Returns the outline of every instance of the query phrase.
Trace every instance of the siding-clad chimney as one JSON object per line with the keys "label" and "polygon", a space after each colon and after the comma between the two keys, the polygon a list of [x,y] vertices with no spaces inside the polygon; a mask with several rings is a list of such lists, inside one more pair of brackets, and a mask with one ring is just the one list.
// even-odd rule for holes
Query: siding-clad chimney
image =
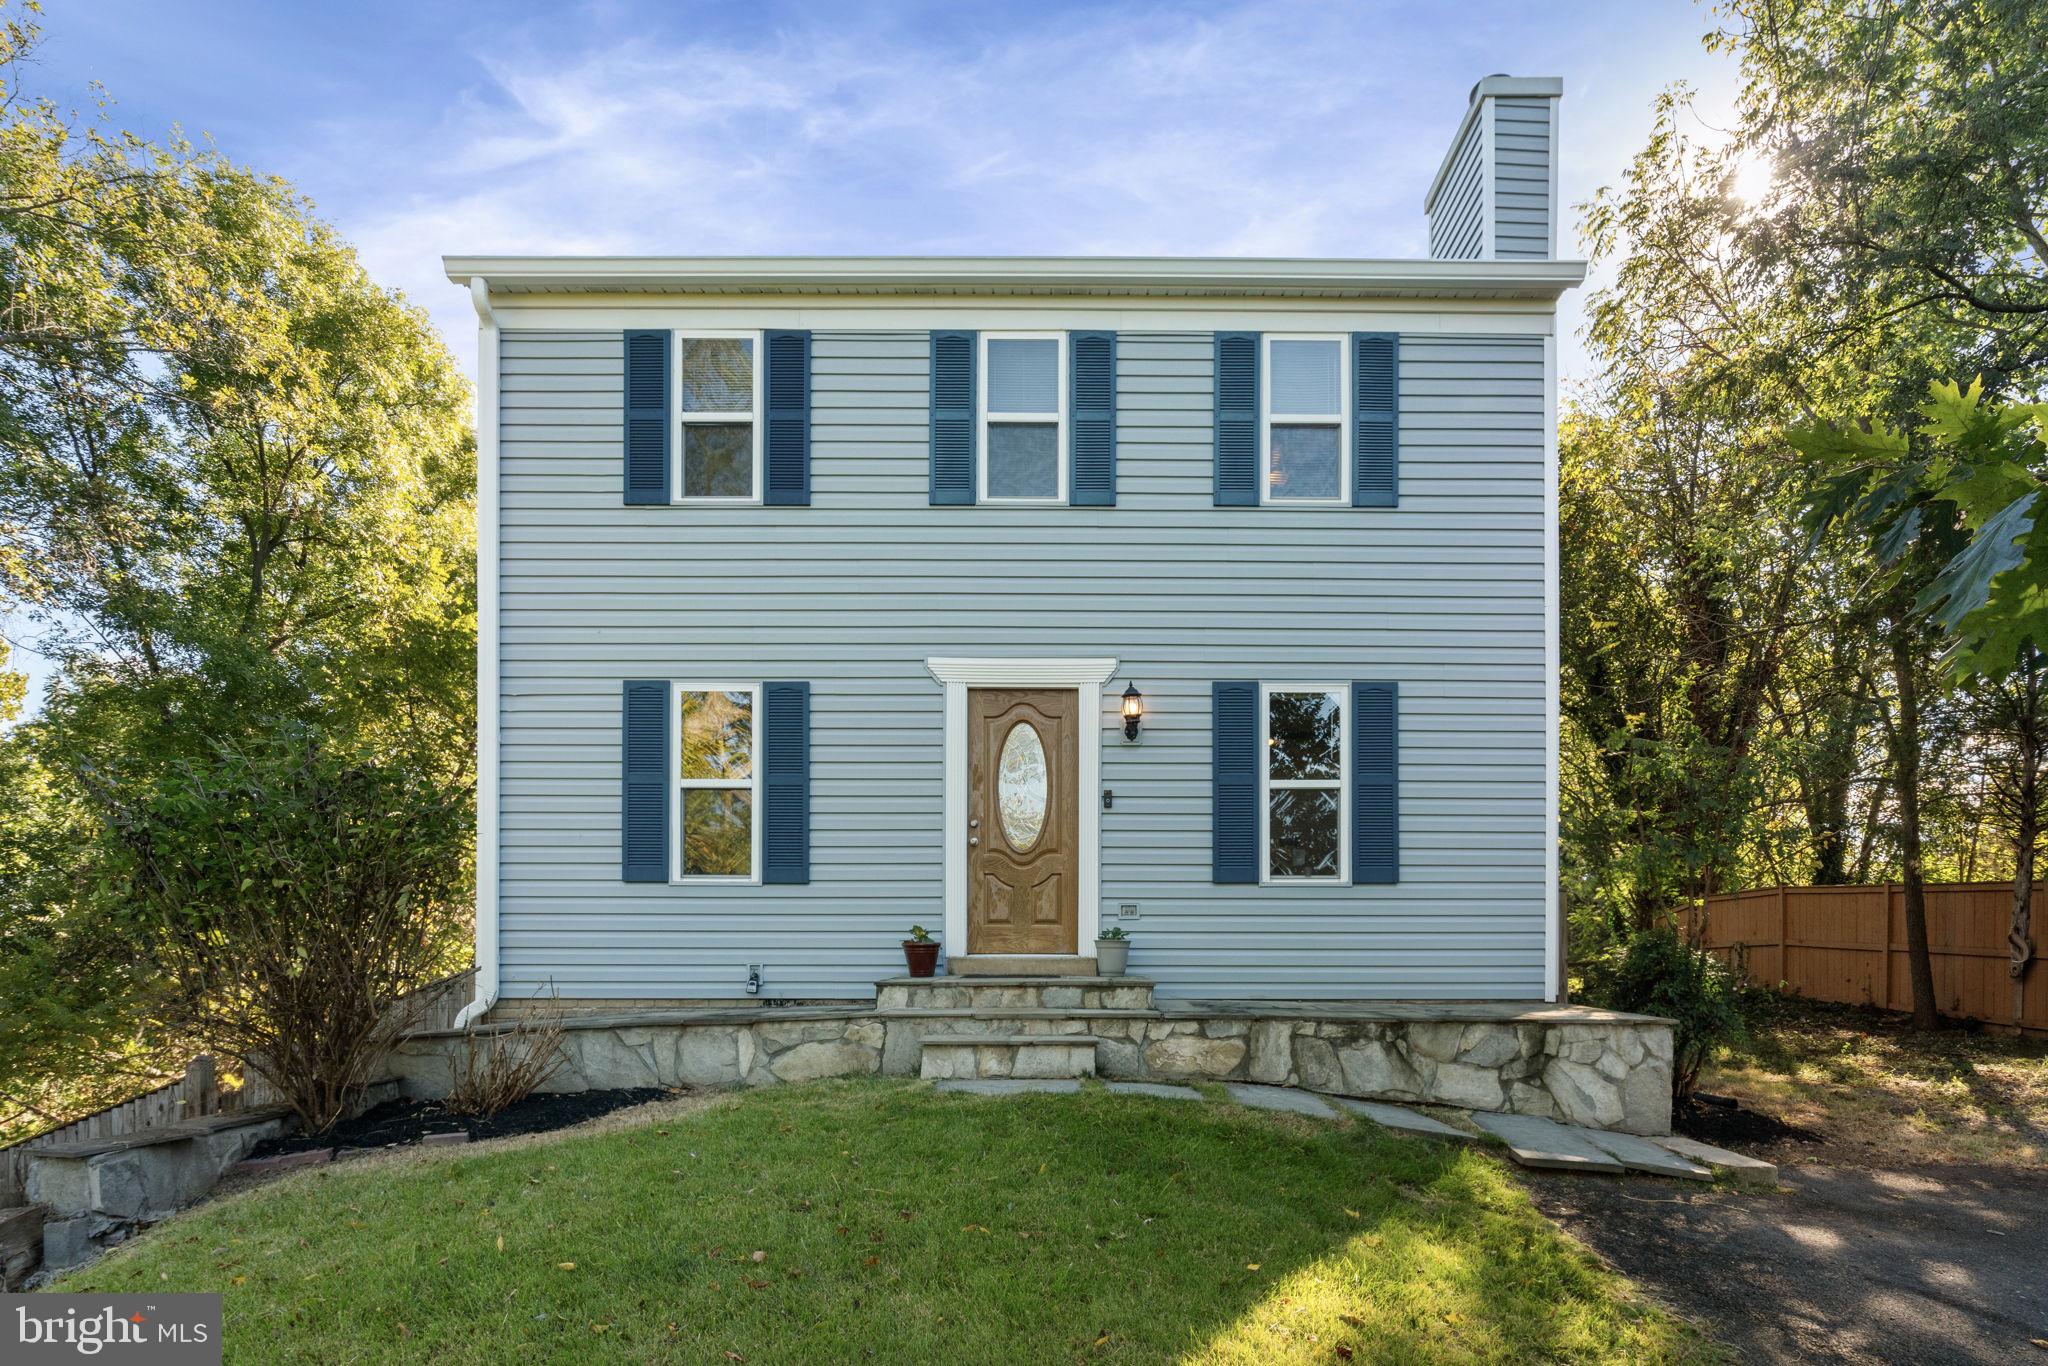
{"label": "siding-clad chimney", "polygon": [[1474,85],[1466,112],[1425,199],[1432,259],[1548,259],[1557,255],[1557,131],[1562,82],[1559,78],[1490,75]]}

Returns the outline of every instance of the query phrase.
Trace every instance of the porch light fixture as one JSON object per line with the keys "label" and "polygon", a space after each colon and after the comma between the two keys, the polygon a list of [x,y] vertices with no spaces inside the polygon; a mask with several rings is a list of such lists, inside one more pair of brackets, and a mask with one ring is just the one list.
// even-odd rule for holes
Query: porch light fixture
{"label": "porch light fixture", "polygon": [[1126,742],[1134,742],[1137,738],[1140,725],[1143,715],[1143,696],[1136,688],[1134,683],[1129,683],[1121,696],[1121,713]]}

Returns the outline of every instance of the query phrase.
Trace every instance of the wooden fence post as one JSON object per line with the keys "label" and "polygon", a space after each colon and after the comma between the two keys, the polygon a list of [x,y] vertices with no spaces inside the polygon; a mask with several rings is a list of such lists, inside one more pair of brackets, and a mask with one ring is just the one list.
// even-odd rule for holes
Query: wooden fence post
{"label": "wooden fence post", "polygon": [[194,1058],[186,1069],[181,1095],[183,1103],[183,1119],[212,1114],[216,1107],[217,1090],[215,1062],[209,1054],[201,1054]]}

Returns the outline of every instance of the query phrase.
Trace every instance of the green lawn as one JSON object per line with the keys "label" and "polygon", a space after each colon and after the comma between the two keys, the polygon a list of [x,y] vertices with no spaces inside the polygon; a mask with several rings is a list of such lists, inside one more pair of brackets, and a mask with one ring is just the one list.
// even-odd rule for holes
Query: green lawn
{"label": "green lawn", "polygon": [[224,1291],[228,1360],[504,1362],[542,1359],[713,1362],[1193,1362],[1704,1361],[1717,1354],[1558,1233],[1486,1154],[1390,1138],[1371,1126],[1104,1093],[986,1099],[935,1094],[916,1083],[842,1082],[759,1092],[599,1135],[352,1164],[302,1173],[176,1218],[61,1284],[60,1289]]}

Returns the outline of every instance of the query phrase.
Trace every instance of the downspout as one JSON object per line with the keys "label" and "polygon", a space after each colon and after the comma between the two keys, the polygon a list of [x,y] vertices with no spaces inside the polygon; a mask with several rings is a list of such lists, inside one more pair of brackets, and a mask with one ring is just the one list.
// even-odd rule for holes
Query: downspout
{"label": "downspout", "polygon": [[468,289],[478,318],[476,455],[477,707],[475,946],[475,995],[453,1021],[458,1030],[481,1020],[499,997],[499,702],[499,324],[491,306],[487,280],[471,276]]}

